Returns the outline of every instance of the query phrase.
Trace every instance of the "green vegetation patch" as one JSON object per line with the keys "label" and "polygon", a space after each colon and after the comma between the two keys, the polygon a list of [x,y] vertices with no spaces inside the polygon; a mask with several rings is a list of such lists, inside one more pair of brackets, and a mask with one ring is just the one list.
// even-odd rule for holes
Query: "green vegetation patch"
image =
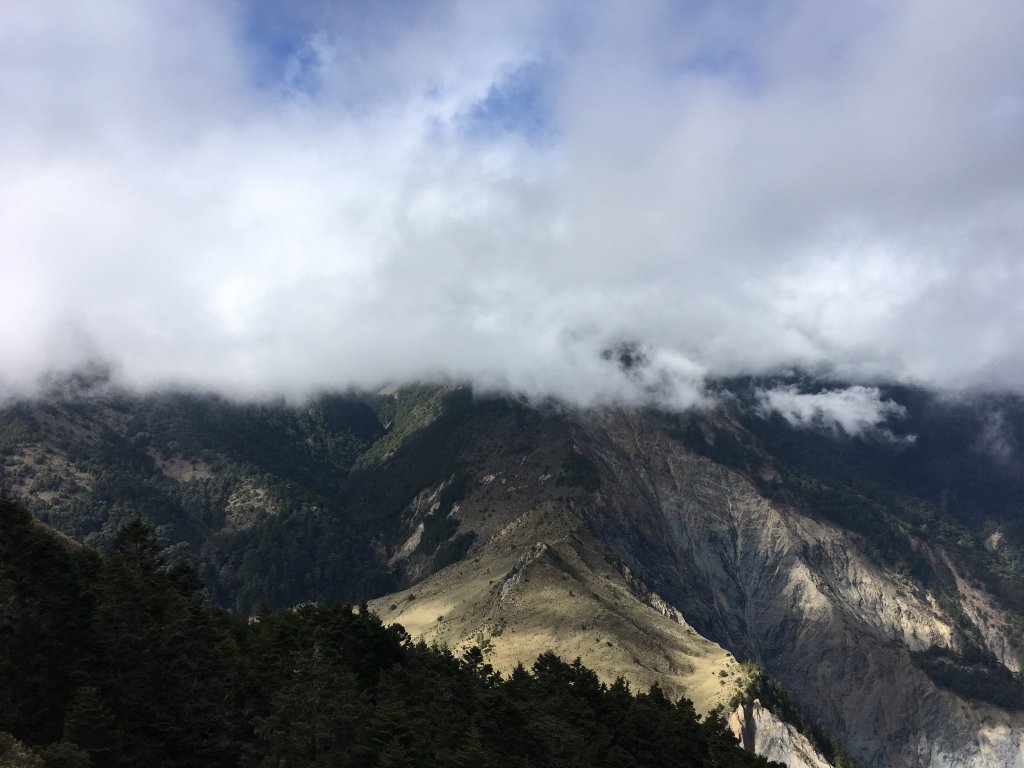
{"label": "green vegetation patch", "polygon": [[292,766],[443,766],[588,768],[617,767],[742,768],[772,764],[740,749],[721,716],[699,719],[688,699],[671,702],[657,686],[635,695],[621,679],[608,687],[578,661],[569,664],[551,653],[542,654],[528,671],[520,666],[506,679],[493,670],[478,647],[457,658],[449,650],[413,643],[400,626],[385,627],[366,607],[307,605],[279,612],[261,611],[251,622],[208,605],[195,595],[200,582],[189,568],[170,568],[143,524],[134,522],[118,531],[109,557],[65,541],[34,522],[26,510],[0,497],[0,733],[0,751],[25,757],[29,764],[126,767],[143,765]]}
{"label": "green vegetation patch", "polygon": [[992,654],[976,646],[968,646],[961,655],[935,645],[927,650],[911,653],[912,661],[938,685],[965,698],[989,703],[1005,709],[1017,711],[1024,710],[1024,682],[996,660]]}

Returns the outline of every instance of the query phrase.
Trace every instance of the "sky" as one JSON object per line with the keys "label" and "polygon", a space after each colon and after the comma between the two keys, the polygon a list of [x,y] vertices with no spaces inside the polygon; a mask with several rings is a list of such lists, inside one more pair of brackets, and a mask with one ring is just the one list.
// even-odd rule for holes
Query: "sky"
{"label": "sky", "polygon": [[[0,257],[5,312],[0,313],[0,389],[24,393],[44,377],[101,359],[126,386],[191,386],[243,397],[301,397],[320,390],[442,378],[578,403],[647,402],[682,408],[708,401],[707,381],[726,376],[806,370],[856,385],[828,401],[844,402],[850,419],[892,416],[875,386],[902,381],[942,390],[1024,390],[1024,4],[1017,0],[890,0],[747,2],[272,2],[268,0],[5,0],[0,6]],[[761,399],[797,422],[820,406],[783,387]],[[623,345],[642,351],[644,365],[620,366]]]}

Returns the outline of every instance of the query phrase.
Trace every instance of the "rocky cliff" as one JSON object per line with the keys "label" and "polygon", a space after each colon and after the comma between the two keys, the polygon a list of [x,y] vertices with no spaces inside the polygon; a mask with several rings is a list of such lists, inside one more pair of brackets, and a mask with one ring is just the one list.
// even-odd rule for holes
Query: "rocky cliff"
{"label": "rocky cliff", "polygon": [[730,728],[745,749],[767,758],[793,768],[833,768],[831,763],[821,756],[807,738],[792,726],[782,721],[774,714],[762,706],[760,701],[756,699],[752,702],[738,707],[731,713],[728,722]]}
{"label": "rocky cliff", "polygon": [[836,733],[858,759],[875,766],[1024,766],[1024,716],[962,698],[939,687],[911,662],[910,652],[934,646],[951,648],[958,642],[953,623],[911,580],[882,566],[869,555],[861,537],[764,498],[747,478],[683,448],[648,417],[619,411],[577,420],[577,438],[608,478],[587,518],[593,529],[635,572],[640,573],[702,633],[742,658],[756,659],[779,678],[818,724]]}

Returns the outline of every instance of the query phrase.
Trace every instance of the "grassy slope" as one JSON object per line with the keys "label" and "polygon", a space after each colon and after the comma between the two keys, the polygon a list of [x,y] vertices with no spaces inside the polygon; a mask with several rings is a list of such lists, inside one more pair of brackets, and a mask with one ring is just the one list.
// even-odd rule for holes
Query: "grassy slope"
{"label": "grassy slope", "polygon": [[387,622],[398,622],[414,636],[454,648],[476,645],[485,649],[486,660],[505,672],[549,649],[568,659],[579,658],[608,682],[621,674],[639,690],[658,682],[671,697],[686,695],[702,713],[730,700],[738,667],[732,656],[685,625],[674,622],[640,600],[598,542],[588,535],[577,517],[568,507],[552,501],[510,523],[469,557],[408,589],[372,602],[372,608]]}

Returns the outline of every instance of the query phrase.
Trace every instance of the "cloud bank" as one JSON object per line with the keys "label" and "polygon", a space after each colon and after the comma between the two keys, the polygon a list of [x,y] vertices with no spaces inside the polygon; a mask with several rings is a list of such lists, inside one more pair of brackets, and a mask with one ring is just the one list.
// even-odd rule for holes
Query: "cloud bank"
{"label": "cloud bank", "polygon": [[[911,381],[933,387],[1024,388],[1024,6],[1014,0],[995,0],[983,11],[962,0],[863,0],[837,8],[806,0],[756,10],[747,4],[659,3],[304,3],[289,11],[269,2],[11,0],[0,13],[0,254],[6,310],[0,315],[0,378],[7,389],[29,388],[44,373],[104,358],[130,386],[186,385],[254,396],[443,376],[582,402],[646,399],[681,406],[700,401],[707,377],[802,368],[858,381]],[[601,353],[635,340],[651,362],[640,375]]]}

